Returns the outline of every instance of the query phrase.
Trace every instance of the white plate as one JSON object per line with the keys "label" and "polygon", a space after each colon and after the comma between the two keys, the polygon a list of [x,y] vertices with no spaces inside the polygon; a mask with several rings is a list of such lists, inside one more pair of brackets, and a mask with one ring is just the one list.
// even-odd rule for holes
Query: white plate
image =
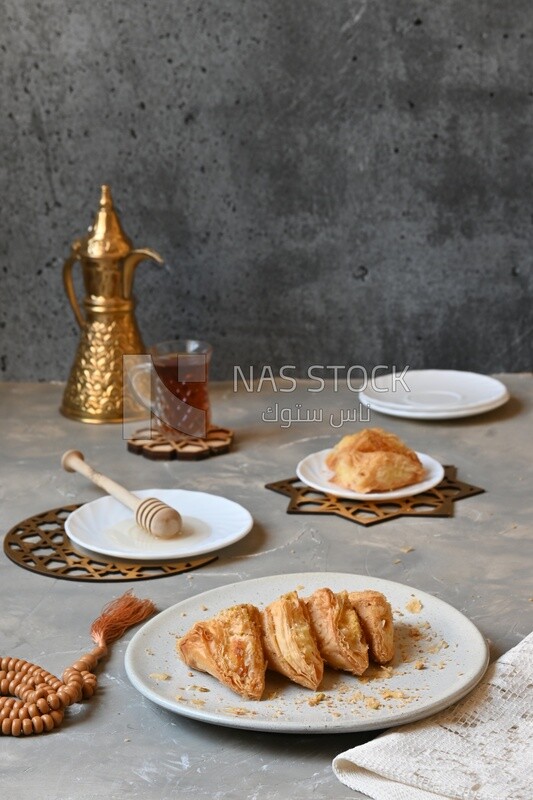
{"label": "white plate", "polygon": [[380,492],[362,493],[349,490],[335,483],[331,480],[333,472],[326,466],[326,459],[332,449],[326,449],[309,455],[299,462],[296,469],[297,475],[301,481],[313,489],[347,499],[373,501],[392,500],[419,494],[437,485],[444,478],[444,469],[442,465],[430,456],[419,452],[417,454],[425,470],[424,480],[398,489],[386,492]]}
{"label": "white plate", "polygon": [[450,415],[465,416],[493,409],[509,400],[509,393],[506,387],[498,380],[489,376],[465,371],[447,370],[420,370],[407,372],[403,380],[408,389],[391,374],[376,377],[360,394],[361,401],[382,412],[394,415],[394,410],[401,411],[395,416],[410,416],[427,414],[434,418],[446,418]]}
{"label": "white plate", "polygon": [[365,399],[361,399],[364,404],[368,404],[370,410],[390,416],[408,419],[416,419],[429,421],[434,420],[449,420],[469,417],[488,412],[493,410],[503,405],[510,397],[506,397],[502,400],[493,402],[482,406],[450,411],[431,412],[429,411],[414,411],[407,408],[396,408],[387,404],[381,405],[376,401],[369,402]]}
{"label": "white plate", "polygon": [[[334,733],[380,729],[421,719],[445,708],[468,693],[482,677],[488,663],[488,648],[482,635],[464,615],[440,599],[398,583],[366,576],[335,573],[300,573],[259,578],[217,588],[184,600],[145,623],[130,642],[125,655],[126,672],[134,687],[152,702],[181,715],[224,726],[282,733]],[[384,592],[394,609],[397,650],[390,676],[385,669],[374,668],[362,680],[348,674],[327,669],[320,690],[326,697],[315,705],[308,705],[315,693],[290,682],[276,673],[268,672],[266,689],[262,701],[245,700],[207,674],[192,670],[179,659],[175,651],[176,637],[184,634],[196,621],[207,619],[222,609],[238,603],[251,603],[261,608],[282,594],[295,589],[302,598],[325,585],[334,591],[372,589]],[[415,614],[406,607],[416,598],[421,602],[421,610]]]}
{"label": "white plate", "polygon": [[249,512],[238,504],[226,498],[202,492],[166,489],[147,489],[133,492],[140,498],[154,497],[177,509],[182,516],[183,532],[177,537],[170,539],[158,539],[145,532],[134,523],[131,511],[110,496],[106,496],[85,504],[70,514],[65,521],[66,533],[72,541],[88,550],[110,556],[132,560],[188,558],[213,551],[233,543],[244,537],[252,528],[253,520]]}

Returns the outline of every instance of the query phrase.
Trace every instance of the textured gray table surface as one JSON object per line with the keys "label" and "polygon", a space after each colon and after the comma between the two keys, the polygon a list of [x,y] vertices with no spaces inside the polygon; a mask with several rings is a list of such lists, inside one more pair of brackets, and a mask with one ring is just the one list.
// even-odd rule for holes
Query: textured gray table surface
{"label": "textured gray table surface", "polygon": [[[185,574],[129,584],[86,584],[38,576],[0,556],[1,613],[0,618],[1,654],[30,659],[58,675],[90,646],[88,628],[104,604],[131,586],[139,596],[152,598],[161,610],[191,595],[228,583],[271,574],[305,571],[348,571],[395,580],[439,596],[465,613],[489,640],[493,659],[514,645],[532,628],[531,575],[533,378],[529,375],[502,375],[513,396],[506,406],[484,415],[446,422],[409,421],[373,414],[371,421],[401,435],[412,447],[458,468],[460,478],[484,488],[486,493],[456,503],[454,518],[397,519],[367,529],[334,517],[286,515],[287,499],[264,489],[264,483],[292,476],[301,457],[330,445],[357,426],[331,427],[329,415],[354,407],[354,395],[346,391],[311,394],[304,383],[293,394],[275,394],[270,387],[257,394],[222,383],[213,388],[214,420],[236,430],[235,448],[228,454],[200,462],[153,462],[127,453],[120,426],[88,426],[64,419],[57,413],[62,387],[48,384],[0,384],[1,442],[1,528],[5,532],[23,518],[56,506],[95,499],[102,493],[79,476],[62,472],[59,466],[60,453],[73,446],[84,451],[87,459],[131,488],[176,487],[208,491],[231,498],[248,508],[256,521],[250,535],[219,553],[216,562]],[[144,699],[129,683],[122,659],[132,631],[111,647],[110,657],[98,666],[99,690],[94,699],[69,708],[62,728],[48,735],[24,739],[2,737],[2,787],[9,797],[94,798],[244,798],[339,799],[356,797],[331,774],[331,757],[373,735],[279,735],[222,728],[176,716]],[[275,401],[282,407],[323,410],[323,422],[298,423],[286,428],[261,420]]]}

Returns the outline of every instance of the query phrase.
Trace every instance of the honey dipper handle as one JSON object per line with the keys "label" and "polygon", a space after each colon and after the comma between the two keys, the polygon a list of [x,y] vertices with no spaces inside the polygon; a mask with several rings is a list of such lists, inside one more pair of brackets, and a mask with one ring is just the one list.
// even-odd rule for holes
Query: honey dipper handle
{"label": "honey dipper handle", "polygon": [[61,461],[62,468],[67,471],[80,473],[130,509],[135,512],[143,500],[137,497],[112,479],[95,471],[90,465],[85,462],[83,454],[79,451],[73,450],[69,450],[63,454]]}

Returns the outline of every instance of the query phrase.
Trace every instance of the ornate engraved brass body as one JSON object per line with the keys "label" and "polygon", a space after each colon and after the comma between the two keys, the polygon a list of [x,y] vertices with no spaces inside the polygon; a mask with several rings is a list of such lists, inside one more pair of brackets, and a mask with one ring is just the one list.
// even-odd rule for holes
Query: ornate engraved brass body
{"label": "ornate engraved brass body", "polygon": [[[81,337],[64,394],[61,412],[69,418],[88,423],[122,422],[123,417],[123,354],[145,353],[145,348],[135,320],[132,288],[135,266],[146,258],[162,264],[162,259],[155,251],[148,249],[133,249],[132,244],[124,232],[114,207],[109,186],[103,185],[101,193],[100,206],[93,224],[89,229],[87,236],[73,243],[71,253],[64,266],[63,275],[65,289],[81,331]],[[82,310],[75,293],[72,270],[77,261],[81,266],[85,291]]]}

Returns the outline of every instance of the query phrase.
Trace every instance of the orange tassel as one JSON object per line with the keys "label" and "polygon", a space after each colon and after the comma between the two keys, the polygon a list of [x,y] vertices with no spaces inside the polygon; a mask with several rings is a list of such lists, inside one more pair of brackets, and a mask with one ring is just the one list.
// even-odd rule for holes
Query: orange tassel
{"label": "orange tassel", "polygon": [[17,736],[43,733],[59,726],[63,720],[64,710],[73,703],[92,696],[96,688],[96,677],[93,672],[99,660],[107,651],[107,644],[117,639],[131,626],[150,616],[157,609],[152,601],[135,599],[131,590],[107,605],[91,627],[91,635],[97,646],[91,653],[86,654],[65,670],[61,680],[34,664],[18,659],[6,657],[0,659],[0,672],[12,677],[1,681],[0,712],[0,734]]}
{"label": "orange tassel", "polygon": [[91,636],[96,644],[103,647],[120,638],[129,627],[142,621],[156,611],[156,607],[152,601],[148,599],[141,600],[133,596],[132,589],[120,597],[115,599],[105,606],[101,614],[93,623],[90,630]]}

